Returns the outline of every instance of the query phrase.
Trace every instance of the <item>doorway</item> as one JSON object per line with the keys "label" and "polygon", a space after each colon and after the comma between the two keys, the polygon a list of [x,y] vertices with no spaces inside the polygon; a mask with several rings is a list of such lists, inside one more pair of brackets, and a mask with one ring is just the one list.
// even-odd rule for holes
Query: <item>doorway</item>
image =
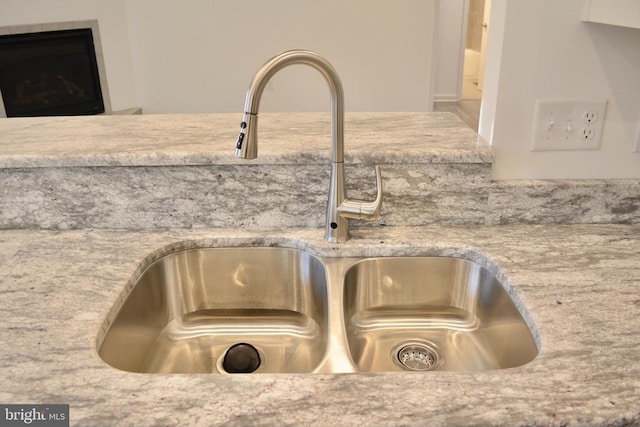
{"label": "doorway", "polygon": [[482,96],[482,80],[481,78],[484,73],[483,54],[483,40],[486,49],[485,33],[488,27],[488,23],[485,17],[485,10],[490,4],[490,0],[468,0],[467,24],[465,45],[464,50],[462,90],[462,100],[480,100]]}
{"label": "doorway", "polygon": [[462,13],[464,33],[460,44],[462,64],[462,71],[459,75],[459,100],[454,102],[435,102],[433,111],[444,111],[454,113],[473,129],[478,132],[479,119],[482,96],[482,84],[484,77],[484,67],[486,55],[487,38],[489,23],[491,0],[464,0],[464,8]]}

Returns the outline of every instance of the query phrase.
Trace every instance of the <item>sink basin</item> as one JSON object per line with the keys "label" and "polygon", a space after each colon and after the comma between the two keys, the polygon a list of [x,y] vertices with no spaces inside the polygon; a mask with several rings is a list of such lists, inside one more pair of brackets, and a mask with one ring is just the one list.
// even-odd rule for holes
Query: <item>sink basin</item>
{"label": "sink basin", "polygon": [[[312,372],[321,361],[326,351],[328,336],[328,318],[327,281],[324,265],[318,258],[304,252],[287,248],[243,247],[239,248],[209,248],[185,250],[167,255],[152,264],[136,280],[98,347],[99,356],[111,366],[126,371],[144,373],[222,373],[227,371],[227,361],[233,347],[239,344],[253,349],[258,362],[248,372],[278,372],[297,373]],[[243,364],[246,353],[232,356]]]}
{"label": "sink basin", "polygon": [[319,257],[297,249],[267,247],[190,248],[163,256],[131,280],[128,294],[123,297],[105,321],[104,334],[97,342],[98,353],[106,363],[120,370],[141,373],[336,373],[445,370],[452,371],[480,371],[515,367],[528,363],[538,355],[538,348],[529,327],[504,286],[487,268],[468,260],[449,257],[387,257],[383,258]]}
{"label": "sink basin", "polygon": [[538,350],[529,328],[505,289],[495,276],[482,266],[463,259],[444,257],[398,257],[364,259],[351,265],[344,274],[343,295],[343,311],[348,351],[359,371],[369,372],[441,370],[462,371],[477,371],[515,367],[525,364],[536,357]]}

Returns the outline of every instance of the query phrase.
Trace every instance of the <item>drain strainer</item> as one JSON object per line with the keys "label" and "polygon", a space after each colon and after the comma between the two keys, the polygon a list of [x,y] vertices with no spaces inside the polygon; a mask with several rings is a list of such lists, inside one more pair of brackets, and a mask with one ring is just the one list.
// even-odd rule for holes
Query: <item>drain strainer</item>
{"label": "drain strainer", "polygon": [[436,346],[432,344],[420,343],[403,344],[397,352],[395,359],[396,363],[402,368],[414,371],[428,371],[437,369],[442,364],[442,358]]}

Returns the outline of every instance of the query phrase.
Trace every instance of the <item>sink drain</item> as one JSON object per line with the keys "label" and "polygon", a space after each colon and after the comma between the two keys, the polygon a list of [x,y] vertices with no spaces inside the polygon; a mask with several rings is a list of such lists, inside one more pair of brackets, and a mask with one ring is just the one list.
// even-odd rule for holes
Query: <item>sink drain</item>
{"label": "sink drain", "polygon": [[398,366],[404,369],[414,371],[428,371],[437,369],[441,365],[443,358],[435,345],[431,343],[409,343],[401,345],[401,346],[395,355],[394,360]]}
{"label": "sink drain", "polygon": [[254,346],[246,343],[239,343],[229,347],[223,358],[222,367],[226,373],[251,373],[257,370],[261,364],[261,359],[260,354]]}

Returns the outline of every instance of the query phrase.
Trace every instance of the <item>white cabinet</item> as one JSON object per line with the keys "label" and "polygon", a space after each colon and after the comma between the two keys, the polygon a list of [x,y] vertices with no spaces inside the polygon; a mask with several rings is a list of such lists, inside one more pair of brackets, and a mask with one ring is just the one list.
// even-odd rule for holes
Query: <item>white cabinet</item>
{"label": "white cabinet", "polygon": [[620,26],[640,29],[640,0],[584,0],[584,21],[601,23]]}

